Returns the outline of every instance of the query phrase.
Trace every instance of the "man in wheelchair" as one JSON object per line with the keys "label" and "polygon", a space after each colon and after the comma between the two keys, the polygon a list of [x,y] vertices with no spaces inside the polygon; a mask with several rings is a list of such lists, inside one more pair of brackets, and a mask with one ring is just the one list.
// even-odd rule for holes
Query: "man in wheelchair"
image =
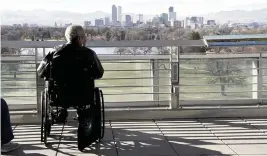
{"label": "man in wheelchair", "polygon": [[[103,77],[104,70],[100,61],[95,52],[89,48],[85,47],[86,42],[86,38],[84,29],[80,26],[75,25],[71,25],[66,29],[65,34],[66,39],[68,43],[56,47],[44,57],[37,70],[37,72],[41,78],[43,78],[49,82],[49,87],[48,93],[51,94],[51,102],[53,105],[60,106],[62,109],[52,114],[55,123],[65,123],[68,116],[68,111],[66,110],[70,107],[73,107],[77,109],[78,121],[79,121],[78,134],[78,141],[79,139],[79,131],[86,131],[90,126],[88,122],[88,114],[92,113],[92,109],[89,108],[93,106],[94,100],[95,79],[99,79]],[[82,150],[87,145],[83,145],[78,149]]]}

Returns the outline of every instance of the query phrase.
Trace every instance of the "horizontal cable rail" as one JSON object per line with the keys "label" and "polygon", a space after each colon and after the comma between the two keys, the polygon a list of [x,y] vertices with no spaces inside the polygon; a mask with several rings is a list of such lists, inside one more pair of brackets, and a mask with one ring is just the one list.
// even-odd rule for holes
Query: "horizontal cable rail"
{"label": "horizontal cable rail", "polygon": [[[160,87],[160,86],[165,87],[170,86],[172,85],[167,85],[161,84],[163,85],[132,85],[126,86],[122,85],[112,86],[113,85],[105,86],[98,86],[96,87],[103,88],[139,88],[142,87],[140,88],[147,87],[155,87],[153,86],[157,87],[155,86]],[[34,88],[18,88],[14,87],[14,88],[9,87],[7,88],[2,88],[5,89],[36,89]]]}
{"label": "horizontal cable rail", "polygon": [[[96,80],[96,85],[102,89],[105,96],[106,96],[105,101],[107,103],[107,107],[117,107],[154,106],[160,106],[160,104],[167,105],[170,101],[171,89],[170,64],[170,55],[141,55],[137,56],[129,55],[98,55],[105,69],[104,79]],[[33,103],[28,101],[38,98],[30,90],[36,90],[35,86],[36,78],[23,78],[26,76],[35,75],[36,67],[31,65],[36,65],[35,57],[27,57],[25,56],[21,57],[9,56],[7,57],[3,56],[1,62],[7,65],[18,64],[21,66],[18,71],[16,71],[17,78],[12,78],[14,72],[10,71],[2,71],[2,80],[5,84],[2,88],[4,98],[13,102],[10,103],[14,105],[21,103]],[[153,67],[153,61],[156,60],[159,65]],[[38,57],[37,63],[42,60],[42,57]],[[155,81],[161,81],[165,80],[160,83],[152,83]],[[155,72],[159,74],[163,72],[166,74],[155,75]],[[34,84],[30,87],[29,83]],[[15,96],[11,93],[17,94]],[[15,87],[12,83],[15,83]],[[15,99],[20,99],[19,101]]]}

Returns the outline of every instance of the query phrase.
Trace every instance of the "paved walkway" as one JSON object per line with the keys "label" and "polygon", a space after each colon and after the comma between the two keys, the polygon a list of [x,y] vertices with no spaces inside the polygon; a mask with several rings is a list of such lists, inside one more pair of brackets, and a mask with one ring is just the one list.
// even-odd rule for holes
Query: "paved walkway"
{"label": "paved walkway", "polygon": [[50,144],[47,148],[40,141],[40,125],[14,125],[15,142],[21,143],[21,148],[10,155],[23,156],[23,155],[36,156],[80,156],[84,155],[88,156],[92,155],[115,156],[176,156],[249,156],[267,156],[267,119],[239,119],[214,119],[170,120],[130,121],[120,122],[111,121],[107,122],[107,127],[105,137],[101,143],[93,145],[89,148],[87,148],[85,153],[82,153],[77,150],[76,135],[76,128],[77,124],[74,122],[70,122],[65,125],[54,125],[52,131],[50,140]]}

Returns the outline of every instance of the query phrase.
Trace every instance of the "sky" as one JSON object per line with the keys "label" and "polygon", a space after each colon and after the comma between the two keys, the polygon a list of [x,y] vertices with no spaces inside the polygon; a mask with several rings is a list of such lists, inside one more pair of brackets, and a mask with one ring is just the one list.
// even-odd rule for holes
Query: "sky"
{"label": "sky", "polygon": [[159,14],[164,12],[168,12],[169,6],[174,6],[174,9],[178,16],[193,15],[202,15],[214,12],[233,10],[249,10],[267,8],[267,0],[2,0],[1,3],[0,10],[33,10],[38,9],[67,11],[84,13],[88,13],[97,11],[101,11],[111,13],[111,7],[113,4],[122,6],[122,13],[140,13],[152,15]]}

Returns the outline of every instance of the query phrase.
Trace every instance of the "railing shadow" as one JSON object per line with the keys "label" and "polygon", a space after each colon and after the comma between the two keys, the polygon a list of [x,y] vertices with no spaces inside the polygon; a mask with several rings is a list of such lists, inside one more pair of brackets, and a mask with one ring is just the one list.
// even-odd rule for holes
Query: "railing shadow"
{"label": "railing shadow", "polygon": [[[228,143],[231,145],[244,145],[248,143],[242,141],[242,139],[250,140],[254,139],[267,140],[267,138],[260,135],[250,134],[243,135],[242,130],[257,130],[256,128],[248,124],[244,121],[240,119],[240,121],[233,121],[226,119],[219,120],[215,119],[200,119],[198,120],[194,120],[194,122],[183,120],[183,122],[167,122],[163,121],[155,122],[112,122],[111,126],[107,126],[105,137],[101,142],[94,144],[85,149],[84,153],[104,156],[121,155],[155,155],[170,156],[174,155],[191,156],[196,155],[200,156],[219,155],[228,156],[237,154],[229,148],[221,141],[241,140],[237,143]],[[62,128],[56,128],[52,130],[48,146],[46,147],[40,141],[40,125],[25,126],[25,129],[15,129],[15,137],[18,142],[22,144],[22,147],[16,151],[7,155],[31,155],[35,156],[56,155],[56,154],[69,156],[73,156],[81,154],[77,147],[77,125],[72,123],[68,123]],[[233,131],[224,131],[221,127],[229,127],[230,130],[233,129]],[[231,135],[228,137],[224,137],[224,134]]]}

